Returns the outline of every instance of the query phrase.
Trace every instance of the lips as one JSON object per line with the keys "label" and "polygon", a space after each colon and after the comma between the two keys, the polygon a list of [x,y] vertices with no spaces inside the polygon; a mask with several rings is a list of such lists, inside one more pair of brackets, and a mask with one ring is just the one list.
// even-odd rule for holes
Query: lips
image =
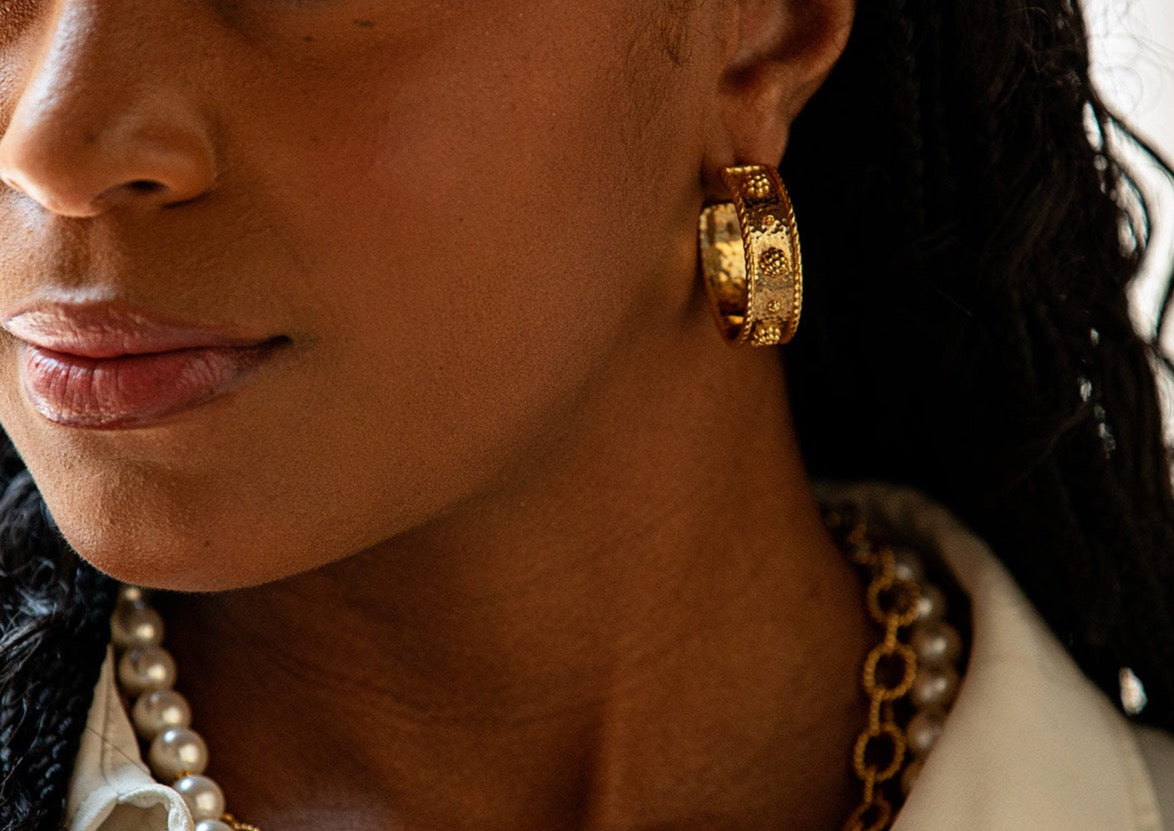
{"label": "lips", "polygon": [[5,320],[3,327],[20,341],[19,369],[22,392],[33,408],[48,420],[70,427],[111,430],[148,426],[222,396],[243,383],[286,339],[243,335],[223,329],[178,325],[123,310],[55,307],[24,311]]}

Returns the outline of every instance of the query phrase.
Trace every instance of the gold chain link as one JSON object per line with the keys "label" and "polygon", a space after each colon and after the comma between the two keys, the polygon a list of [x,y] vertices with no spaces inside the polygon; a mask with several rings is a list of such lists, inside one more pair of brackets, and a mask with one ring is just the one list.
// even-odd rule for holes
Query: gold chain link
{"label": "gold chain link", "polygon": [[235,831],[261,831],[257,827],[239,820],[229,813],[225,813],[220,820],[229,826]]}
{"label": "gold chain link", "polygon": [[853,750],[852,768],[862,787],[861,802],[844,824],[844,831],[886,831],[891,825],[894,813],[893,807],[882,788],[899,775],[905,763],[908,748],[906,734],[896,720],[893,703],[908,694],[916,678],[917,660],[914,651],[900,639],[902,631],[915,621],[921,588],[916,582],[898,579],[896,573],[894,552],[890,546],[876,543],[870,536],[865,523],[830,511],[826,518],[829,529],[842,535],[849,559],[867,571],[868,581],[866,595],[869,614],[884,634],[881,642],[868,653],[862,669],[862,686],[869,699],[867,727],[860,733]]}

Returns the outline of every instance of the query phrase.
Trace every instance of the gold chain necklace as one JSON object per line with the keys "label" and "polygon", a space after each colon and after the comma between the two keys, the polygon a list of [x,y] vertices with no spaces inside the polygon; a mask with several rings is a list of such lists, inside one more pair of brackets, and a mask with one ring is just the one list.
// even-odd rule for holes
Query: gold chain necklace
{"label": "gold chain necklace", "polygon": [[[960,681],[957,665],[962,656],[962,640],[955,628],[945,622],[946,602],[940,590],[926,582],[922,563],[910,549],[891,546],[872,535],[864,521],[848,509],[825,510],[825,523],[850,561],[865,571],[867,610],[883,636],[864,661],[861,683],[869,704],[867,725],[857,738],[851,757],[852,769],[862,786],[862,799],[845,824],[844,831],[888,831],[903,796],[910,790],[923,761],[935,743]],[[222,789],[205,774],[209,754],[203,738],[191,728],[191,710],[185,698],[173,689],[177,665],[163,645],[163,622],[142,588],[123,586],[111,623],[112,640],[117,650],[117,679],[128,701],[136,733],[147,749],[146,758],[155,778],[179,792],[196,822],[195,831],[261,831],[227,812]]]}
{"label": "gold chain necklace", "polygon": [[867,612],[880,631],[882,640],[865,657],[861,681],[869,703],[867,724],[858,737],[852,753],[852,769],[862,788],[861,800],[844,825],[844,831],[885,831],[890,828],[901,800],[909,793],[927,755],[936,743],[959,686],[963,643],[958,631],[945,621],[946,601],[941,591],[926,580],[923,563],[911,549],[896,547],[873,535],[862,518],[849,509],[825,510],[825,523],[848,558],[865,573]]}

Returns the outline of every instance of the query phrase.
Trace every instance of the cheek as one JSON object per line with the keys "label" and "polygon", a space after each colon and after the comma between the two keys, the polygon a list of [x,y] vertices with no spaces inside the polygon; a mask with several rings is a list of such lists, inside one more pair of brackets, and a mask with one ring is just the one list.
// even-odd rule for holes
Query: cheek
{"label": "cheek", "polygon": [[248,234],[225,232],[234,224],[219,217],[227,261],[241,263],[231,294],[247,309],[247,297],[276,298],[299,347],[290,360],[237,395],[180,424],[132,435],[72,435],[16,413],[12,428],[53,510],[68,538],[99,567],[133,581],[191,589],[221,588],[279,578],[368,547],[433,517],[535,451],[530,437],[573,406],[585,384],[626,348],[635,326],[669,326],[690,300],[699,143],[688,138],[696,117],[680,69],[661,68],[641,86],[661,90],[655,100],[639,101],[631,90],[630,35],[616,33],[606,11],[564,5],[564,20],[542,20],[418,55],[406,66],[370,55],[340,71],[265,77],[234,88],[226,131],[231,159],[219,204],[247,219]]}
{"label": "cheek", "polygon": [[[338,393],[371,425],[381,424],[410,446],[444,448],[437,458],[490,465],[537,421],[575,396],[578,386],[640,319],[666,313],[687,299],[692,268],[691,209],[676,210],[696,198],[696,155],[667,119],[661,132],[647,129],[659,113],[641,112],[628,87],[627,40],[603,44],[556,42],[532,35],[546,50],[536,55],[480,55],[466,45],[467,72],[440,53],[360,96],[336,87],[320,98],[334,103],[315,112],[294,152],[265,170],[270,177],[260,191],[271,194],[297,259],[305,265],[307,287]],[[544,30],[584,33],[586,25],[543,26]],[[269,147],[277,137],[256,135],[249,144]],[[659,160],[655,172],[641,166],[648,157]],[[679,231],[687,238],[683,257]]]}

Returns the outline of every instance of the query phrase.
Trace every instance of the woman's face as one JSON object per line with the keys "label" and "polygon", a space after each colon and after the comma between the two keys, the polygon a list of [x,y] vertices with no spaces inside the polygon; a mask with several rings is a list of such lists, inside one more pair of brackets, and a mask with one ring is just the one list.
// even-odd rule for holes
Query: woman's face
{"label": "woman's face", "polygon": [[[8,125],[0,146],[0,264],[0,317],[9,333],[0,346],[0,417],[68,539],[99,567],[126,579],[191,588],[249,584],[294,573],[380,542],[502,482],[521,469],[599,371],[626,356],[636,328],[672,325],[689,303],[694,269],[694,226],[725,34],[722,2],[686,5],[662,0],[20,0],[0,10],[0,115]],[[128,360],[120,353],[175,353]]]}

